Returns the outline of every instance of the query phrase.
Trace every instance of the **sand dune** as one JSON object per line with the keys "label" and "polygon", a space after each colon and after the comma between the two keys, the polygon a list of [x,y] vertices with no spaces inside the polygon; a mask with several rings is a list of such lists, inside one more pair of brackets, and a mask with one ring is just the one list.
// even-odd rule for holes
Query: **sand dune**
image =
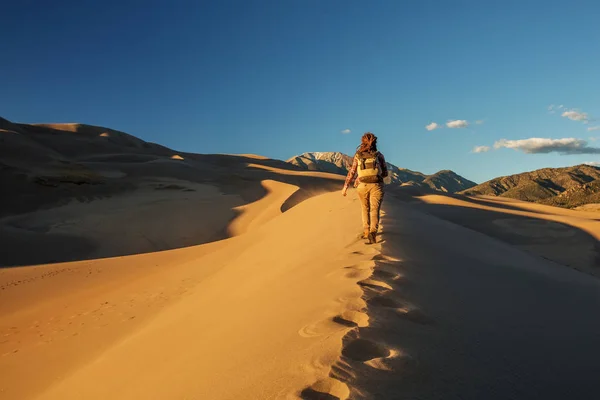
{"label": "sand dune", "polygon": [[[285,163],[254,155],[203,155],[172,151],[117,131],[82,125],[29,126],[0,120],[5,147],[0,148],[0,176],[15,195],[2,198],[0,262],[0,292],[0,399],[385,399],[408,398],[431,399],[587,399],[597,397],[600,387],[596,374],[600,367],[600,323],[596,315],[600,304],[599,247],[598,213],[554,208],[498,198],[430,195],[415,187],[387,187],[381,242],[369,247],[356,237],[361,230],[358,201],[354,189],[344,198],[339,191],[344,177],[300,170]],[[28,157],[14,157],[14,149],[24,150]]]}
{"label": "sand dune", "polygon": [[[0,266],[14,266],[110,257],[165,250],[206,243],[235,235],[248,218],[244,216],[247,205],[261,200],[270,191],[262,182],[279,182],[295,187],[295,192],[280,208],[284,211],[317,193],[326,193],[339,187],[342,177],[329,174],[315,174],[304,172],[285,162],[252,155],[206,155],[177,152],[162,146],[146,142],[125,133],[105,128],[76,124],[55,124],[37,125],[13,124],[4,120],[0,153],[0,178],[11,195],[0,198],[0,239],[5,245],[0,248]],[[35,246],[36,252],[26,250]]]}
{"label": "sand dune", "polygon": [[600,272],[600,215],[595,212],[588,212],[548,206],[521,201],[488,196],[472,197],[451,197],[435,195],[419,196],[419,200],[428,205],[420,208],[437,216],[501,239],[515,246],[567,266],[598,276]]}
{"label": "sand dune", "polygon": [[[177,250],[97,260],[0,270],[4,342],[0,344],[1,393],[8,398],[62,399],[129,398],[292,399],[393,399],[399,395],[426,399],[445,398],[588,398],[600,388],[594,376],[600,353],[596,338],[600,330],[595,314],[600,300],[599,280],[430,215],[432,203],[422,205],[395,200],[391,192],[385,206],[383,243],[367,247],[355,237],[360,228],[355,192],[345,199],[337,193],[318,195],[283,213],[275,211],[296,188],[288,184],[264,181],[267,196],[244,207],[237,237]],[[470,214],[449,197],[446,207],[456,207],[468,219]],[[562,235],[553,235],[556,244],[563,240]]]}
{"label": "sand dune", "polygon": [[[315,197],[284,213],[266,218],[272,206],[279,205],[295,188],[267,182],[269,194],[263,199],[246,207],[246,234],[216,243],[159,253],[49,266],[14,268],[1,271],[3,323],[9,326],[7,339],[1,346],[0,370],[4,371],[1,388],[11,398],[185,398],[277,398],[289,396],[327,377],[329,367],[340,352],[341,339],[351,326],[366,322],[358,281],[368,277],[376,248],[365,249],[355,238],[361,226],[356,217],[356,199],[344,199],[337,193]],[[224,385],[214,385],[223,376],[236,377]],[[353,265],[360,266],[363,272],[355,274]]]}
{"label": "sand dune", "polygon": [[[176,152],[117,131],[75,124],[32,125],[12,124],[3,120],[5,151],[0,154],[2,181],[14,188],[14,197],[5,198],[0,221],[0,265],[17,267],[0,269],[0,307],[2,339],[0,346],[0,394],[9,398],[61,397],[81,399],[79,390],[92,390],[97,398],[112,397],[129,398],[131,392],[162,393],[167,397],[212,391],[216,377],[231,370],[232,348],[252,339],[259,350],[241,351],[235,362],[266,376],[286,371],[281,385],[266,389],[248,378],[236,385],[224,385],[222,399],[229,391],[248,392],[247,399],[269,390],[293,394],[320,377],[324,378],[337,352],[333,350],[354,318],[364,320],[359,311],[353,311],[361,294],[355,276],[348,278],[341,267],[361,225],[339,195],[333,203],[314,196],[340,190],[342,176],[301,171],[283,162],[253,155],[204,155]],[[167,370],[151,372],[146,352],[136,360],[130,355],[125,358],[147,369],[142,381],[122,392],[117,376],[127,376],[126,369],[110,367],[113,372],[94,369],[103,359],[123,356],[122,346],[137,337],[148,337],[152,347],[169,351],[154,356]],[[179,357],[186,353],[190,376],[177,372],[188,384],[150,388],[146,380],[155,373],[168,379],[169,368],[179,370],[185,366],[161,361],[168,353]],[[104,391],[86,381],[88,372],[110,375]],[[44,155],[26,160],[13,158],[17,144],[25,154]],[[251,366],[260,357],[270,357],[274,363],[264,365],[264,371]],[[197,374],[214,369],[216,375],[207,375],[204,386],[197,386]],[[282,358],[279,354],[289,342],[297,350]],[[328,229],[328,218],[339,219],[338,229]],[[185,332],[194,333],[192,343],[177,336]],[[164,337],[165,326],[170,328],[175,337]],[[185,318],[171,319],[180,312]],[[317,233],[331,231],[325,238]],[[317,217],[320,223],[306,223]]]}

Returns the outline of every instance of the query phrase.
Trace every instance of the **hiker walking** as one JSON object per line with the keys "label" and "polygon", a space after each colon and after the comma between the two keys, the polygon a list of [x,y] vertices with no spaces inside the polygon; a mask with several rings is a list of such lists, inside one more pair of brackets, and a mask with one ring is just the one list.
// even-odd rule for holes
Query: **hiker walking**
{"label": "hiker walking", "polygon": [[357,173],[359,175],[355,185],[360,200],[362,211],[362,219],[364,231],[364,238],[367,239],[369,244],[376,243],[376,239],[379,226],[380,214],[381,206],[384,194],[384,187],[383,178],[387,177],[388,172],[385,160],[383,154],[377,150],[377,138],[372,132],[366,132],[361,139],[361,144],[357,147],[357,151],[354,157],[352,166],[346,178],[343,190],[343,195],[346,196],[348,187]]}

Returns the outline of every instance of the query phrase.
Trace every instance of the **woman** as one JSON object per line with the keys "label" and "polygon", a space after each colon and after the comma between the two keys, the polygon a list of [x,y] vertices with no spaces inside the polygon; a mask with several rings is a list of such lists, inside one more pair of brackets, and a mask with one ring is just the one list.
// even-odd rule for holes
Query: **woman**
{"label": "woman", "polygon": [[383,178],[387,177],[388,172],[385,160],[383,154],[377,150],[377,138],[372,132],[367,132],[362,136],[360,144],[354,157],[352,166],[346,178],[343,190],[343,195],[346,196],[348,187],[354,178],[358,173],[357,190],[361,204],[364,233],[364,238],[368,239],[369,244],[375,243],[379,225],[381,206],[384,194],[384,187]]}

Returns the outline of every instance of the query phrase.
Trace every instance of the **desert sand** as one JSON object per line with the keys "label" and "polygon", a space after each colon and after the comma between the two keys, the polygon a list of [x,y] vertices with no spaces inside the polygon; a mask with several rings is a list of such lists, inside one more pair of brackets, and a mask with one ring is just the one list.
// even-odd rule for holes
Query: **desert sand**
{"label": "desert sand", "polygon": [[510,199],[485,196],[470,197],[426,195],[417,197],[424,205],[420,209],[434,215],[500,239],[521,249],[595,276],[600,275],[600,213],[583,209],[571,210]]}
{"label": "desert sand", "polygon": [[[414,199],[415,203],[388,201],[386,209],[384,241],[381,259],[376,260],[375,276],[389,284],[392,289],[366,288],[364,296],[368,304],[369,326],[358,330],[355,336],[372,344],[372,352],[361,359],[389,354],[393,357],[379,361],[385,369],[374,369],[365,362],[356,362],[344,355],[340,361],[350,365],[352,374],[337,374],[351,382],[353,398],[397,399],[528,399],[595,398],[600,388],[597,372],[600,366],[600,320],[595,316],[600,305],[600,281],[595,277],[544,258],[534,252],[495,238],[496,232],[485,224],[497,219],[528,220],[498,208],[486,215],[456,206],[451,198],[446,206],[465,220],[480,220],[478,225],[463,226],[437,217],[439,204],[418,204],[424,199]],[[564,238],[552,232],[545,237],[544,215],[536,229],[526,230],[532,240],[546,239],[532,250],[541,251],[543,246],[567,248],[563,243]]]}
{"label": "desert sand", "polygon": [[[328,369],[339,353],[342,338],[354,323],[366,324],[360,287],[355,282],[368,277],[375,247],[366,254],[352,254],[365,248],[355,239],[360,226],[354,218],[357,204],[334,193],[309,200],[255,228],[250,222],[265,220],[262,209],[269,210],[270,201],[280,205],[279,196],[290,191],[286,184],[271,183],[272,192],[246,212],[256,218],[246,223],[250,230],[243,235],[218,242],[185,249],[93,261],[3,270],[2,321],[8,328],[2,348],[3,393],[10,398],[108,398],[279,398],[327,377]],[[347,266],[359,265],[363,272],[351,273]]]}
{"label": "desert sand", "polygon": [[342,176],[303,171],[279,161],[253,155],[203,155],[175,152],[108,129],[76,125],[26,126],[4,122],[2,134],[16,135],[4,142],[27,150],[30,158],[1,153],[3,181],[23,197],[2,199],[0,269],[0,399],[442,399],[590,399],[600,391],[600,338],[598,262],[599,213],[567,210],[502,199],[423,194],[413,188],[387,186],[380,243],[368,246],[356,236],[362,231],[356,191],[341,197]]}

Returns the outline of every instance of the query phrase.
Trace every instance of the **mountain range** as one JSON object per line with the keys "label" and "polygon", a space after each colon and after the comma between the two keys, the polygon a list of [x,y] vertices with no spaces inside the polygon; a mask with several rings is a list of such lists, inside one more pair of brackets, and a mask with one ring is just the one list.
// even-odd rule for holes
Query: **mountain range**
{"label": "mountain range", "polygon": [[[449,170],[442,170],[430,175],[415,171],[398,167],[388,162],[387,165],[392,184],[407,185],[416,186],[428,190],[440,191],[449,193],[453,193],[467,189],[476,186],[477,184]],[[304,169],[308,170],[333,173],[342,175],[346,175],[352,166],[353,157],[339,152],[309,152],[290,158],[287,162]]]}
{"label": "mountain range", "polygon": [[505,197],[555,206],[571,208],[593,203],[600,203],[600,168],[583,164],[570,167],[558,168],[545,168],[508,176],[499,177],[459,192],[461,194],[472,196],[485,195]]}

